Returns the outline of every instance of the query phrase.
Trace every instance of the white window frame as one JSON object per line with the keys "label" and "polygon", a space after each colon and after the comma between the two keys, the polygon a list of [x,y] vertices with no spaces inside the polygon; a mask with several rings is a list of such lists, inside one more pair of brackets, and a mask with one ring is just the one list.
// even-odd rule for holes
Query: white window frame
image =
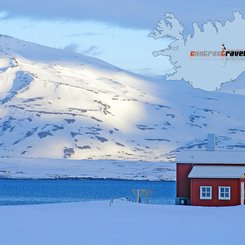
{"label": "white window frame", "polygon": [[[231,187],[229,186],[219,186],[218,189],[218,196],[219,200],[231,200]],[[226,195],[222,196],[221,197],[221,193],[227,194],[225,193],[228,193],[224,190],[222,193],[221,191],[221,187],[223,189],[224,188],[228,188],[229,191],[228,192],[229,196],[227,197],[224,196]]]}
{"label": "white window frame", "polygon": [[[200,186],[200,199],[203,200],[212,200],[212,186]],[[209,191],[203,192],[203,188],[207,188],[211,191]],[[208,197],[206,194],[209,192],[210,192],[210,196]],[[206,193],[205,194],[205,195],[202,194]]]}

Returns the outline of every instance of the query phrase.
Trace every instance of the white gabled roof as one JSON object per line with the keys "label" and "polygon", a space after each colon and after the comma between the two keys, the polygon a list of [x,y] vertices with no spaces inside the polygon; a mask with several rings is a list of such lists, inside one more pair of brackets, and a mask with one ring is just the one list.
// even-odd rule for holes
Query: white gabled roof
{"label": "white gabled roof", "polygon": [[245,171],[245,165],[244,167],[242,166],[194,166],[188,176],[188,178],[240,178],[244,177]]}
{"label": "white gabled roof", "polygon": [[207,163],[214,164],[245,164],[245,151],[220,151],[222,150],[210,151],[201,150],[199,151],[181,151],[176,159],[177,164],[178,163],[196,163],[203,164]]}

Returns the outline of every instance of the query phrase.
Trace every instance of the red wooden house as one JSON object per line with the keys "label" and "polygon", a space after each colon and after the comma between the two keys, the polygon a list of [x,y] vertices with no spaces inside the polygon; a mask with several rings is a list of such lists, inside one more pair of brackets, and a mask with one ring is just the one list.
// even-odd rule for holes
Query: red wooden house
{"label": "red wooden house", "polygon": [[177,164],[176,170],[177,174],[177,193],[176,204],[185,205],[212,206],[227,206],[244,204],[244,193],[245,171],[245,152],[231,151],[215,151],[212,141],[212,136],[211,139],[209,137],[209,144],[206,151],[184,151],[180,153],[176,160]]}

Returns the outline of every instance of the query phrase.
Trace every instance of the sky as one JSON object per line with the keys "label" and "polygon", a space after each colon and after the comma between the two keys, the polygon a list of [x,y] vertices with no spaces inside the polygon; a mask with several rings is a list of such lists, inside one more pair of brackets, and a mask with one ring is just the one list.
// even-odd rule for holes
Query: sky
{"label": "sky", "polygon": [[122,1],[112,0],[44,0],[40,1],[26,0],[9,0],[0,2],[0,33],[18,38],[52,47],[71,50],[101,59],[124,69],[152,76],[156,76],[163,75],[172,70],[173,68],[168,57],[153,57],[152,51],[168,48],[167,47],[171,41],[167,38],[155,40],[149,37],[149,33],[154,29],[157,22],[161,18],[168,12],[174,13],[184,26],[184,34],[186,35],[192,31],[193,22],[200,24],[204,23],[208,20],[218,20],[222,22],[233,19],[233,11],[238,11],[245,16],[245,7],[244,0],[210,0],[202,1],[188,0],[184,1],[180,0],[126,0]]}

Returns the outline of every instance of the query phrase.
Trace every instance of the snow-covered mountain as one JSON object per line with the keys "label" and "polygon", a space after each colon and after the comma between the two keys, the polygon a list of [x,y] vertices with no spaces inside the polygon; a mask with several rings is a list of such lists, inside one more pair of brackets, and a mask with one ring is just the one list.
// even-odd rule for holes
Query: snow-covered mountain
{"label": "snow-covered mountain", "polygon": [[218,137],[218,147],[238,149],[245,147],[245,96],[234,93],[208,92],[195,88],[183,81],[169,81],[152,79],[130,73],[96,59],[67,51],[49,48],[6,36],[0,36],[0,133],[1,137],[0,148],[0,156],[7,157],[39,157],[85,159],[132,159],[154,161],[174,159],[175,155],[180,149],[191,148],[205,148],[207,133],[215,133]]}
{"label": "snow-covered mountain", "polygon": [[236,80],[228,82],[222,84],[220,89],[218,90],[221,92],[235,94],[241,95],[245,95],[245,72],[243,72]]}

